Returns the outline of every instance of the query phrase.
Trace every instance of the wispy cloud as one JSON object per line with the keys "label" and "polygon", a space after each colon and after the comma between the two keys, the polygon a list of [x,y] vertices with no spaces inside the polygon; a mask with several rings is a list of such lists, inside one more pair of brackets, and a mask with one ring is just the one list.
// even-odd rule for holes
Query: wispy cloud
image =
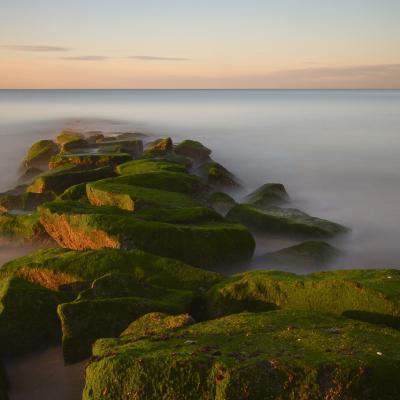
{"label": "wispy cloud", "polygon": [[7,45],[1,47],[6,48],[9,50],[27,52],[67,52],[71,50],[70,48],[63,47],[57,46],[35,45]]}
{"label": "wispy cloud", "polygon": [[128,56],[129,59],[141,60],[148,61],[185,61],[189,60],[188,58],[178,57],[167,57],[157,56],[139,55]]}
{"label": "wispy cloud", "polygon": [[110,57],[97,55],[86,55],[82,56],[76,56],[66,57],[62,57],[63,60],[82,61],[102,61],[110,59]]}

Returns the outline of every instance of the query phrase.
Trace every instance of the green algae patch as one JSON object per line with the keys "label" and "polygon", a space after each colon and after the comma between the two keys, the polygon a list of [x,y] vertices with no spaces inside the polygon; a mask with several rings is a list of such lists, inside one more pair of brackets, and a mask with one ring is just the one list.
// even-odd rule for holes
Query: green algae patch
{"label": "green algae patch", "polygon": [[248,204],[241,204],[232,208],[227,215],[227,218],[233,221],[239,222],[256,232],[274,235],[280,235],[293,237],[328,238],[340,234],[346,233],[348,229],[342,225],[326,220],[311,216],[299,210],[291,208],[270,207],[266,209],[261,209]]}
{"label": "green algae patch", "polygon": [[16,215],[12,214],[0,213],[0,240],[18,242],[28,242],[46,240],[48,236],[40,222],[39,215],[35,213],[33,214],[20,214]]}
{"label": "green algae patch", "polygon": [[50,191],[44,191],[40,193],[25,192],[20,194],[4,193],[0,195],[0,212],[6,212],[14,210],[25,211],[32,211],[36,209],[36,207],[45,202],[48,202],[55,199],[55,194]]}
{"label": "green algae patch", "polygon": [[117,273],[134,275],[138,281],[145,285],[163,286],[176,289],[204,291],[223,279],[221,274],[190,266],[178,260],[157,256],[137,250],[128,251],[111,249],[80,251],[75,251],[58,248],[41,250],[5,263],[2,267],[2,271],[9,273],[15,273],[22,269],[31,269],[35,270],[46,269],[59,273],[68,274],[84,281],[91,281],[112,272]]}
{"label": "green algae patch", "polygon": [[73,201],[85,202],[88,203],[89,201],[87,197],[86,184],[87,183],[82,183],[75,185],[71,186],[64,191],[59,197],[60,200]]}
{"label": "green algae patch", "polygon": [[114,400],[128,398],[155,398],[221,400],[266,399],[286,400],[299,399],[316,399],[393,400],[400,390],[399,376],[400,368],[399,331],[337,317],[313,313],[287,310],[256,314],[244,313],[193,325],[176,331],[127,342],[127,337],[100,340],[101,344],[94,347],[94,356],[86,368],[86,383],[83,396],[84,400]]}
{"label": "green algae patch", "polygon": [[264,208],[276,205],[287,203],[289,201],[289,197],[284,186],[279,183],[269,183],[263,185],[248,195],[245,199],[247,203],[257,207]]}
{"label": "green algae patch", "polygon": [[60,132],[60,133],[56,138],[56,142],[61,145],[62,145],[65,143],[66,143],[77,140],[84,139],[84,137],[81,133],[70,131],[64,130]]}
{"label": "green algae patch", "polygon": [[44,167],[47,168],[47,165],[52,156],[56,155],[59,151],[57,144],[50,140],[40,140],[32,145],[29,149],[22,163],[21,168],[23,171],[31,167],[40,168],[40,169]]}
{"label": "green algae patch", "polygon": [[108,248],[130,249],[137,248],[161,256],[176,258],[189,264],[205,268],[240,262],[248,260],[253,255],[255,244],[254,239],[244,226],[228,222],[204,222],[200,224],[177,224],[147,220],[136,217],[134,213],[113,207],[96,207],[77,202],[57,201],[40,206],[41,222],[49,235],[63,247],[78,250]]}
{"label": "green algae patch", "polygon": [[218,284],[210,290],[208,295],[209,301],[209,314],[213,317],[244,311],[265,311],[279,308],[284,309],[305,310],[344,315],[358,319],[400,328],[400,270],[361,270],[357,271],[349,270],[301,275],[283,272],[261,270],[238,274]]}
{"label": "green algae patch", "polygon": [[186,168],[182,164],[168,161],[164,160],[144,159],[134,160],[117,166],[116,169],[119,174],[122,175],[143,174],[144,173],[165,171],[169,172],[186,173]]}
{"label": "green algae patch", "polygon": [[38,193],[42,193],[47,191],[51,191],[57,194],[61,194],[68,188],[75,185],[92,181],[96,181],[102,179],[109,178],[116,175],[112,167],[107,166],[94,169],[80,169],[75,166],[61,166],[37,177],[33,183],[27,188],[27,192]]}
{"label": "green algae patch", "polygon": [[273,252],[264,254],[264,255],[257,259],[263,262],[266,266],[273,267],[295,267],[320,268],[329,264],[338,257],[340,253],[338,249],[323,241],[307,241],[302,243],[292,246]]}
{"label": "green algae patch", "polygon": [[44,343],[59,338],[60,334],[60,328],[56,310],[58,304],[68,299],[68,296],[60,292],[52,291],[38,285],[17,277],[11,277],[0,280],[0,354],[14,354],[32,350]]}
{"label": "green algae patch", "polygon": [[197,141],[193,140],[184,140],[175,146],[174,150],[176,154],[186,157],[191,158],[198,162],[208,160],[210,155],[212,151],[201,143]]}

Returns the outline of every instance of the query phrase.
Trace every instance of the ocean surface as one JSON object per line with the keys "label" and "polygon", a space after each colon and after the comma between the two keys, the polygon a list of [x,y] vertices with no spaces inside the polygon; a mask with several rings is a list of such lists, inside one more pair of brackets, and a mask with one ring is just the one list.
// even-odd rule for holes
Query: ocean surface
{"label": "ocean surface", "polygon": [[[332,243],[344,251],[343,256],[331,267],[344,268],[400,267],[400,91],[256,90],[130,90],[16,91],[0,90],[0,192],[13,187],[17,176],[16,172],[25,152],[32,142],[41,138],[54,138],[61,129],[98,130],[109,132],[140,131],[156,137],[170,136],[176,141],[187,138],[198,139],[213,150],[213,158],[224,165],[238,176],[244,185],[243,192],[237,194],[238,199],[265,182],[281,182],[286,186],[294,206],[316,216],[333,220],[351,228],[351,233]],[[40,399],[79,400],[81,391],[83,363],[66,369],[63,365],[59,346],[37,352],[25,357],[8,360],[6,364],[12,385],[11,400]],[[257,255],[274,250],[290,243],[257,238]],[[31,250],[2,246],[0,250],[0,265],[6,260]],[[253,264],[250,268],[263,266]]]}

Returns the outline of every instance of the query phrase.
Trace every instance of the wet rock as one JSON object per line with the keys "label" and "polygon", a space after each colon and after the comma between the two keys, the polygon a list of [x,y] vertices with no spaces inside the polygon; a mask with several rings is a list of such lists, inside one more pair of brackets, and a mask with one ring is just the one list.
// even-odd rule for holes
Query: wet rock
{"label": "wet rock", "polygon": [[201,162],[209,159],[209,157],[212,151],[201,143],[197,141],[191,140],[184,140],[175,146],[175,152],[176,154],[191,158],[197,162]]}
{"label": "wet rock", "polygon": [[232,197],[225,193],[221,192],[215,192],[210,195],[208,201],[211,207],[221,214],[226,215],[229,210],[237,204],[235,200]]}
{"label": "wet rock", "polygon": [[94,148],[99,148],[101,152],[114,152],[125,153],[129,154],[134,158],[138,158],[142,156],[143,152],[143,144],[142,140],[137,139],[135,140],[116,140],[109,142],[103,141],[94,145]]}
{"label": "wet rock", "polygon": [[20,172],[24,173],[30,168],[36,168],[42,170],[48,169],[48,163],[52,156],[56,155],[59,151],[57,144],[50,140],[40,140],[32,145],[29,149],[24,159],[20,168]]}
{"label": "wet rock", "polygon": [[195,173],[201,177],[209,184],[215,187],[220,188],[236,188],[240,186],[236,178],[233,174],[220,164],[214,161],[210,161],[202,164],[196,169]]}
{"label": "wet rock", "polygon": [[283,185],[279,183],[268,183],[263,185],[247,196],[246,195],[245,202],[247,203],[260,208],[267,208],[271,206],[283,204],[289,202],[289,197]]}
{"label": "wet rock", "polygon": [[149,143],[146,148],[144,154],[147,157],[153,157],[162,156],[173,152],[174,148],[172,140],[170,137],[162,139],[158,139],[154,141]]}
{"label": "wet rock", "polygon": [[8,192],[0,194],[0,212],[4,213],[10,211],[16,210],[21,211],[35,211],[36,207],[45,202],[55,200],[55,194],[47,190],[47,192],[37,193],[31,193],[27,192],[20,194],[12,194]]}
{"label": "wet rock", "polygon": [[141,159],[139,160],[134,160],[117,166],[116,171],[121,175],[127,175],[147,173],[154,172],[162,172],[160,171],[183,173],[187,172],[185,166],[179,163],[161,159]]}

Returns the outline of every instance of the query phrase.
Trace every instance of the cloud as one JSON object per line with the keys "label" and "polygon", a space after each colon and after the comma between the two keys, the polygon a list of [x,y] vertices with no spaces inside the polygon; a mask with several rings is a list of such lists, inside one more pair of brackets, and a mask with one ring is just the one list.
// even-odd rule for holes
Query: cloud
{"label": "cloud", "polygon": [[66,57],[62,57],[63,60],[82,61],[102,61],[110,59],[110,57],[104,56],[100,56],[92,55],[94,56],[88,55],[84,56],[76,56]]}
{"label": "cloud", "polygon": [[4,48],[15,51],[32,52],[67,52],[71,50],[72,49],[64,47],[56,46],[34,45],[8,45],[6,46],[1,46]]}
{"label": "cloud", "polygon": [[189,60],[188,58],[176,57],[169,57],[153,56],[137,55],[133,55],[135,56],[130,56],[127,58],[131,59],[149,61],[185,61]]}

